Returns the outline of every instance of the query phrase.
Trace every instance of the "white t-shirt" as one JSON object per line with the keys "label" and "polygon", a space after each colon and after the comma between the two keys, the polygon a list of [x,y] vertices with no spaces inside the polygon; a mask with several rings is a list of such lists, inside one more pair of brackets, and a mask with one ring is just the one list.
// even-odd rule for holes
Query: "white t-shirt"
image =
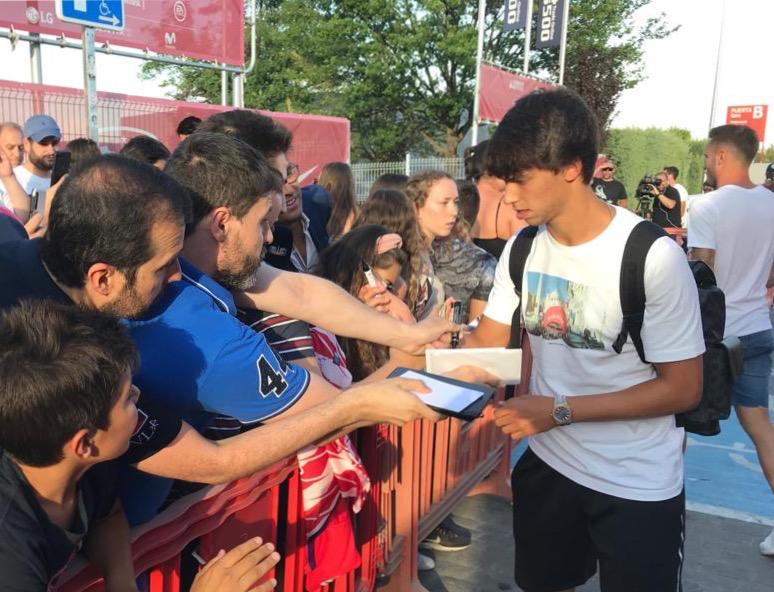
{"label": "white t-shirt", "polygon": [[689,195],[687,190],[684,186],[679,183],[675,183],[673,186],[678,192],[680,194],[681,202],[685,203],[688,198]]}
{"label": "white t-shirt", "polygon": [[[642,363],[630,339],[618,355],[611,349],[623,325],[619,289],[620,266],[625,244],[631,231],[641,219],[624,208],[616,207],[616,215],[605,230],[589,242],[570,247],[557,243],[544,227],[540,228],[524,268],[522,316],[528,331],[534,359],[529,392],[544,396],[567,395],[571,408],[573,397],[614,392],[651,380],[656,377],[654,366]],[[594,490],[630,500],[657,501],[678,496],[683,486],[683,429],[676,427],[673,415],[656,418],[600,422],[581,422],[556,428],[530,438],[529,445],[538,457],[567,478]],[[651,247],[645,265],[646,310],[641,335],[647,358],[653,362],[670,362],[693,358],[705,352],[696,286],[682,250],[668,237],[658,239]],[[509,257],[515,237],[508,241],[497,267],[494,285],[484,315],[497,322],[510,325],[518,300],[509,271]]]}
{"label": "white t-shirt", "polygon": [[766,284],[774,259],[774,193],[760,185],[748,190],[735,185],[727,185],[705,195],[692,204],[688,237],[689,247],[715,249],[714,271],[718,285],[725,293],[726,307],[726,317],[725,336],[743,336],[772,328],[766,298]]}
{"label": "white t-shirt", "polygon": [[[40,177],[27,170],[22,164],[14,168],[14,173],[19,183],[29,196],[34,190],[38,190],[38,201],[36,211],[42,213],[45,206],[46,191],[50,188],[50,177]],[[6,208],[13,209],[10,203],[10,197],[1,180],[0,183],[0,200]]]}
{"label": "white t-shirt", "polygon": [[703,198],[706,194],[702,193],[698,193],[700,194],[688,195],[686,202],[685,200],[686,206],[685,213],[682,218],[682,222],[683,228],[687,229],[689,224],[690,217],[690,213],[694,204],[699,199]]}

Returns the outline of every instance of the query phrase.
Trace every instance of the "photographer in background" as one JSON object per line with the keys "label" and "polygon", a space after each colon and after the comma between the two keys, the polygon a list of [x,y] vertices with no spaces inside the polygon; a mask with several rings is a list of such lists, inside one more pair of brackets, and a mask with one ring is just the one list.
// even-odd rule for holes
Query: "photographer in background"
{"label": "photographer in background", "polygon": [[663,228],[681,228],[681,200],[680,193],[668,183],[668,176],[665,171],[661,171],[654,176],[660,183],[650,185],[650,194],[654,197],[652,212],[652,221]]}
{"label": "photographer in background", "polygon": [[667,181],[669,185],[679,192],[681,200],[681,216],[685,218],[687,200],[689,195],[687,189],[681,184],[676,181],[679,175],[679,170],[677,166],[667,165],[663,167],[663,169],[667,176]]}

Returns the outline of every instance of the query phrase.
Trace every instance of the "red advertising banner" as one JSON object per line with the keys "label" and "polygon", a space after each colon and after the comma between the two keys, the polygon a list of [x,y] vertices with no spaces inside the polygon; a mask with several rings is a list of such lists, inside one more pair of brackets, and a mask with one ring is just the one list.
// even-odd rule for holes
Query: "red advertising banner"
{"label": "red advertising banner", "polygon": [[[220,62],[235,65],[242,65],[244,61],[244,0],[124,0],[126,27],[120,32],[97,30],[96,37],[97,42],[152,51],[165,54]],[[0,27],[7,27],[29,32],[77,38],[81,36],[81,26],[61,21],[56,17],[54,0],[0,0]]]}
{"label": "red advertising banner", "polygon": [[[116,152],[132,137],[142,134],[153,136],[173,151],[179,141],[176,135],[177,123],[191,114],[204,119],[215,113],[231,109],[231,107],[134,96],[116,93],[98,92],[99,145]],[[259,111],[286,126],[293,134],[293,143],[289,158],[299,166],[303,186],[312,183],[319,176],[322,166],[331,161],[349,161],[350,137],[350,121],[343,118],[326,116]],[[27,118],[36,113],[46,113],[58,121],[65,142],[87,135],[83,90],[0,80],[0,121],[13,121],[22,125]]]}
{"label": "red advertising banner", "polygon": [[554,88],[554,85],[496,67],[489,64],[481,64],[481,78],[479,111],[481,120],[495,122],[499,122],[516,101],[523,96],[537,89],[547,89]]}
{"label": "red advertising banner", "polygon": [[756,133],[761,143],[763,143],[765,134],[768,105],[746,105],[744,106],[729,106],[727,109],[727,116],[726,120],[727,124],[744,125],[753,129]]}

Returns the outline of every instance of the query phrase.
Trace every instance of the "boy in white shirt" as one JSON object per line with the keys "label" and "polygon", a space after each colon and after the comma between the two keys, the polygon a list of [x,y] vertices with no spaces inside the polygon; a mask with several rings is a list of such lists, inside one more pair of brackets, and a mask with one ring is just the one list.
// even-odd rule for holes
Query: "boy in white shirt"
{"label": "boy in white shirt", "polygon": [[[755,185],[750,179],[749,168],[757,152],[759,143],[756,133],[747,126],[725,125],[711,129],[705,153],[705,164],[708,180],[718,188],[704,196],[693,205],[688,229],[689,257],[706,262],[714,271],[718,285],[725,293],[726,312],[725,335],[739,337],[744,347],[744,366],[733,387],[732,399],[739,421],[754,443],[764,475],[774,491],[774,427],[769,416],[769,381],[772,365],[771,354],[774,349],[774,338],[766,296],[767,288],[774,286],[774,196],[766,187]],[[774,529],[760,545],[761,554],[774,556]]]}
{"label": "boy in white shirt", "polygon": [[619,354],[612,349],[623,324],[619,288],[621,260],[631,230],[642,220],[629,211],[598,200],[589,186],[598,152],[598,123],[586,104],[574,93],[565,89],[531,94],[518,101],[500,124],[491,141],[487,171],[506,182],[505,200],[527,224],[539,227],[524,267],[521,296],[516,294],[508,266],[515,236],[506,246],[497,268],[494,287],[479,327],[464,340],[465,347],[502,346],[508,342],[514,312],[519,305],[533,355],[529,394],[506,401],[496,412],[496,423],[514,439],[529,437],[529,446],[513,472],[515,561],[516,583],[527,592],[569,591],[589,580],[599,566],[602,592],[651,592],[655,590],[679,590],[684,538],[683,430],[675,426],[674,414],[695,407],[701,394],[703,339],[696,286],[682,251],[669,237],[656,238],[645,261],[645,312],[641,335],[648,364],[642,362],[630,340]]}

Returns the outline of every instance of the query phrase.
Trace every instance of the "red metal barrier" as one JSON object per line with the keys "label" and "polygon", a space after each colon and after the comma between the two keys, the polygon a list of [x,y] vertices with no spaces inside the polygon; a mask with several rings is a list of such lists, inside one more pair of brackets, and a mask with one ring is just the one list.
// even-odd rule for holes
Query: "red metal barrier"
{"label": "red metal barrier", "polygon": [[[157,138],[171,150],[177,145],[176,126],[185,116],[194,115],[203,119],[232,107],[126,95],[116,93],[98,92],[98,113],[100,144],[115,151],[137,134],[147,134]],[[59,123],[65,141],[87,135],[83,90],[78,89],[0,80],[0,122],[13,121],[22,125],[27,118],[36,113],[48,113]],[[311,183],[318,176],[323,165],[332,161],[349,161],[350,125],[347,119],[328,116],[258,111],[284,124],[293,134],[294,138],[290,158],[298,164],[302,173],[307,173],[303,184]]]}
{"label": "red metal barrier", "polygon": [[[505,485],[509,468],[510,442],[495,426],[493,420],[494,405],[504,396],[501,390],[479,420],[466,423],[452,418],[434,424],[426,421],[416,422],[403,427],[381,426],[360,430],[357,435],[357,445],[372,483],[369,500],[355,519],[357,542],[363,560],[360,568],[339,578],[320,589],[326,592],[364,592],[374,590],[378,571],[389,575],[386,592],[404,592],[423,589],[418,581],[416,561],[419,542],[442,520],[463,497],[476,490],[509,495],[511,491]],[[134,530],[132,548],[137,573],[149,572],[150,592],[179,592],[181,553],[193,541],[198,540],[198,553],[205,560],[254,536],[275,542],[283,559],[272,575],[281,583],[277,590],[300,592],[304,590],[306,535],[303,528],[300,479],[294,457],[245,479],[222,486],[209,487],[178,500],[149,523]],[[84,560],[78,560],[69,568],[59,592],[95,592],[103,589],[101,578]]]}

